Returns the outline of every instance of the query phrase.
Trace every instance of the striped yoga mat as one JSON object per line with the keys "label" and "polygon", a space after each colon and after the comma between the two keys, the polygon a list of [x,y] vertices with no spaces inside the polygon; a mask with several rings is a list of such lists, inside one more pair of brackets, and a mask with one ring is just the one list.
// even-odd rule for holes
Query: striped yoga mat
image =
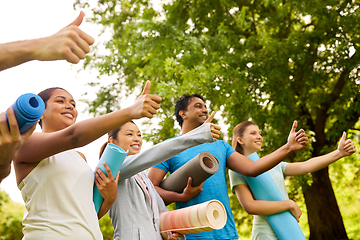
{"label": "striped yoga mat", "polygon": [[189,234],[208,231],[221,229],[225,226],[227,219],[226,211],[223,205],[220,201],[216,200],[211,200],[206,202],[192,206],[188,207],[167,212],[160,213],[160,230],[163,236],[166,236],[166,231],[176,232],[184,235]]}

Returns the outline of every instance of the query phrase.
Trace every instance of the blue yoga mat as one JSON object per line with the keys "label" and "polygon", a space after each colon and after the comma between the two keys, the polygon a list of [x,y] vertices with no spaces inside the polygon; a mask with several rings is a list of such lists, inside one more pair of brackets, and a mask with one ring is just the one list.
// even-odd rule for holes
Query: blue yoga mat
{"label": "blue yoga mat", "polygon": [[[304,240],[306,239],[297,221],[293,215],[288,211],[276,214],[265,216],[269,223],[279,240]],[[256,177],[250,177],[244,176],[256,200],[275,201],[281,201],[285,200],[284,196],[281,193],[277,186],[268,172],[264,172],[264,173]],[[256,152],[246,157],[254,161],[260,158]]]}
{"label": "blue yoga mat", "polygon": [[[103,166],[103,162],[107,163],[114,177],[114,179],[116,175],[119,171],[124,160],[128,153],[128,151],[125,152],[125,151],[118,146],[114,144],[110,143],[108,143],[103,153],[97,166],[98,167],[107,175],[107,173],[105,167]],[[103,198],[100,193],[94,181],[93,196],[93,200],[95,207],[97,214],[103,201]]]}
{"label": "blue yoga mat", "polygon": [[[39,120],[42,116],[45,109],[45,104],[41,97],[35,94],[29,93],[28,93],[21,95],[11,106],[11,107],[14,111],[16,119],[18,123],[19,129],[21,134],[25,132],[27,130]],[[7,121],[8,123],[8,119],[7,117]]]}

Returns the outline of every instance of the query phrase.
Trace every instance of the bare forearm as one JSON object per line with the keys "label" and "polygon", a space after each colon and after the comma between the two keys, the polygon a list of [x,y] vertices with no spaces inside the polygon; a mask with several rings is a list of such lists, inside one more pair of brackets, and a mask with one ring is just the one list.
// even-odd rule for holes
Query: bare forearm
{"label": "bare forearm", "polygon": [[158,193],[161,197],[166,205],[167,205],[173,202],[177,202],[186,201],[185,199],[184,201],[182,194],[175,192],[166,190],[160,187],[156,186],[155,187],[155,188]]}
{"label": "bare forearm", "polygon": [[272,153],[261,158],[256,161],[253,161],[246,157],[236,152],[232,153],[229,158],[227,165],[230,169],[243,175],[248,176],[255,177],[264,172],[269,170],[275,166],[280,162],[286,158],[292,151],[289,145],[290,144],[286,144],[281,147]]}
{"label": "bare forearm", "polygon": [[254,200],[254,201],[243,208],[250,214],[255,215],[271,215],[279,213],[290,210],[293,206],[293,202],[291,200],[277,201],[268,201]]}
{"label": "bare forearm", "polygon": [[258,175],[273,168],[274,167],[286,158],[292,151],[289,145],[290,144],[286,144],[281,147],[275,151],[270,154],[263,157],[255,161],[255,171],[256,175]]}
{"label": "bare forearm", "polygon": [[104,200],[101,206],[100,207],[98,214],[98,219],[100,219],[108,212],[111,207],[113,203],[114,202],[109,202],[105,200]]}
{"label": "bare forearm", "polygon": [[290,163],[286,168],[285,175],[287,176],[291,176],[304,174],[317,171],[340,159],[342,157],[339,151],[340,150],[334,150],[334,151],[322,156],[315,157],[303,162]]}
{"label": "bare forearm", "polygon": [[73,147],[80,147],[85,145],[95,140],[103,135],[119,126],[124,124],[129,121],[133,119],[130,113],[130,108],[125,108],[105,115],[94,118],[88,119],[75,124],[67,129],[69,130],[72,139],[71,139],[70,143],[74,145]]}
{"label": "bare forearm", "polygon": [[0,71],[26,62],[31,60],[35,60],[34,55],[35,50],[38,45],[38,40],[36,39],[32,39],[34,40],[26,40],[20,41],[1,44],[0,45]]}

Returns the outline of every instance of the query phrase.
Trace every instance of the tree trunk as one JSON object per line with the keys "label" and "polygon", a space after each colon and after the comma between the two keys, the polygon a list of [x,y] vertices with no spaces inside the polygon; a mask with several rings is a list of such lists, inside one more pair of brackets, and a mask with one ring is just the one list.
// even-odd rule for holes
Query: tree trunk
{"label": "tree trunk", "polygon": [[310,235],[309,240],[347,240],[348,238],[339,208],[333,191],[328,172],[328,168],[327,167],[312,174],[313,178],[313,183],[309,186],[307,185],[303,187],[303,192],[308,214],[308,220],[310,231]]}

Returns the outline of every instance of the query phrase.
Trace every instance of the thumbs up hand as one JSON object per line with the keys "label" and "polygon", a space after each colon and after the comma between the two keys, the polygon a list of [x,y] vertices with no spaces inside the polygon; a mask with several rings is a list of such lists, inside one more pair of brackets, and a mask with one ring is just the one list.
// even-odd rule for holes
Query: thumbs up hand
{"label": "thumbs up hand", "polygon": [[212,112],[212,113],[209,117],[205,122],[206,123],[211,123],[211,126],[210,127],[214,142],[215,141],[219,138],[221,131],[220,133],[221,128],[220,126],[212,123],[211,122],[213,119],[215,115],[215,112]]}
{"label": "thumbs up hand", "polygon": [[352,140],[348,139],[346,141],[346,132],[343,132],[342,138],[340,140],[338,147],[339,153],[340,151],[341,157],[349,156],[355,152],[356,152],[356,148]]}
{"label": "thumbs up hand", "polygon": [[162,98],[156,95],[154,95],[148,94],[150,89],[151,84],[150,81],[147,81],[143,91],[142,93],[131,107],[131,118],[134,119],[138,119],[143,117],[152,118],[154,114],[156,114],[158,109],[160,108],[160,104],[162,100]]}
{"label": "thumbs up hand", "polygon": [[51,36],[43,38],[38,39],[34,42],[33,47],[36,48],[33,53],[32,59],[36,59],[41,61],[60,60],[65,60],[71,63],[78,63],[82,59],[84,59],[86,54],[90,52],[90,45],[94,44],[94,39],[83,31],[78,28],[82,22],[85,14],[81,11],[79,15],[72,23],[65,27],[55,34]]}
{"label": "thumbs up hand", "polygon": [[300,129],[297,133],[296,130],[297,126],[297,122],[296,119],[293,123],[293,124],[288,137],[288,142],[292,150],[295,151],[300,150],[307,146],[309,142],[308,136],[307,135],[303,129]]}

